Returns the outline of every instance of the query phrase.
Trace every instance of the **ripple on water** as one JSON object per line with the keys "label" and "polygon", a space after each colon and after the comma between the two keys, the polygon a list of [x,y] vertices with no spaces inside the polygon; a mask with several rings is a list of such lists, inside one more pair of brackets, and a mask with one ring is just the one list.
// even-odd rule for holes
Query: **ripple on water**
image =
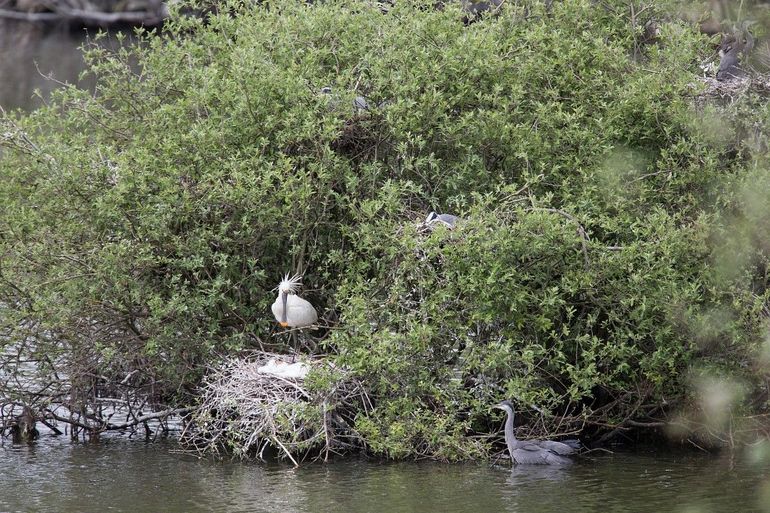
{"label": "ripple on water", "polygon": [[582,461],[568,467],[513,467],[465,464],[449,465],[430,463],[381,463],[352,459],[326,464],[310,464],[297,469],[284,465],[202,460],[174,452],[174,442],[147,443],[110,437],[97,444],[71,443],[62,437],[45,437],[32,445],[16,445],[5,442],[0,446],[0,458],[4,469],[0,476],[0,511],[100,512],[104,511],[225,512],[449,512],[627,512],[650,511],[700,512],[769,511],[770,485],[764,477],[770,465],[740,465],[732,472],[725,460],[701,455],[642,454],[609,456]]}

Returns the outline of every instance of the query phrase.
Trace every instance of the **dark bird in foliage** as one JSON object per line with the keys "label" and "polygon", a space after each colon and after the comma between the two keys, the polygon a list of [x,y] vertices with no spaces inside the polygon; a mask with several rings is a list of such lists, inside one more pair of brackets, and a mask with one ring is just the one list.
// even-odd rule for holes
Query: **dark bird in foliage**
{"label": "dark bird in foliage", "polygon": [[489,11],[494,12],[503,4],[504,0],[461,0],[463,10],[472,15],[477,15]]}
{"label": "dark bird in foliage", "polygon": [[[339,108],[341,102],[338,96],[332,90],[331,86],[325,86],[320,89],[320,92],[329,98],[329,108],[332,110]],[[352,101],[352,106],[355,112],[367,111],[371,109],[369,101],[363,96],[358,95]],[[385,104],[381,104],[377,106],[380,107]]]}
{"label": "dark bird in foliage", "polygon": [[514,426],[514,408],[511,401],[505,400],[493,407],[507,411],[507,417],[505,427],[505,439],[513,464],[560,465],[567,465],[573,461],[566,456],[576,453],[580,447],[579,441],[575,439],[565,440],[561,442],[555,441],[519,440],[515,437]]}
{"label": "dark bird in foliage", "polygon": [[36,427],[36,420],[34,412],[28,406],[24,406],[22,414],[15,418],[11,423],[10,427],[12,438],[15,443],[28,442],[35,440],[39,437],[39,433]]}
{"label": "dark bird in foliage", "polygon": [[745,63],[749,54],[754,46],[754,40],[745,23],[743,28],[736,30],[734,34],[725,34],[719,49],[720,61],[717,76],[717,80],[728,80],[745,76]]}

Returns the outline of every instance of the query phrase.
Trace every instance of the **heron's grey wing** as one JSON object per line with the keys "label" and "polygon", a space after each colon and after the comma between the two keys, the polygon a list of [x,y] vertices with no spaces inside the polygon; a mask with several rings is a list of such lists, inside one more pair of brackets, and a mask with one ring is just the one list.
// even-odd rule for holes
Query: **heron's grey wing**
{"label": "heron's grey wing", "polygon": [[732,47],[727,52],[722,55],[717,73],[717,79],[722,80],[730,79],[746,75],[740,67],[739,52],[741,51],[736,47]]}
{"label": "heron's grey wing", "polygon": [[564,439],[566,440],[561,440],[561,443],[563,443],[571,447],[577,451],[581,450],[584,447],[579,439]]}
{"label": "heron's grey wing", "polygon": [[356,96],[354,100],[353,101],[353,107],[357,110],[369,110],[369,104],[366,98],[362,96]]}
{"label": "heron's grey wing", "polygon": [[565,455],[572,454],[579,448],[579,442],[577,447],[573,446],[573,442],[578,442],[575,440],[572,440],[563,442],[555,441],[541,441],[536,443],[543,448],[561,455]]}
{"label": "heron's grey wing", "polygon": [[528,447],[533,448],[536,450],[520,449],[515,449],[512,453],[512,457],[515,463],[520,464],[528,464],[537,465],[548,464],[545,457],[546,451],[535,446],[530,446]]}
{"label": "heron's grey wing", "polygon": [[520,440],[515,440],[512,448],[516,450],[522,450],[532,452],[536,452],[543,449],[540,446],[538,441]]}
{"label": "heron's grey wing", "polygon": [[545,457],[546,450],[542,448],[536,443],[529,441],[516,440],[511,451],[511,455],[516,464],[547,464]]}
{"label": "heron's grey wing", "polygon": [[458,217],[454,215],[448,214],[439,214],[438,216],[438,220],[442,222],[448,226],[448,227],[453,228],[456,224],[458,220]]}
{"label": "heron's grey wing", "polygon": [[554,446],[551,444],[559,444],[559,449],[568,448],[572,453],[575,450],[565,444],[559,442],[531,440],[533,441],[517,441],[512,454],[515,461],[520,464],[566,465],[572,463],[570,459],[554,450],[547,448],[547,446]]}
{"label": "heron's grey wing", "polygon": [[572,463],[572,460],[563,456],[550,451],[545,451],[544,459],[546,464],[551,465],[568,465]]}

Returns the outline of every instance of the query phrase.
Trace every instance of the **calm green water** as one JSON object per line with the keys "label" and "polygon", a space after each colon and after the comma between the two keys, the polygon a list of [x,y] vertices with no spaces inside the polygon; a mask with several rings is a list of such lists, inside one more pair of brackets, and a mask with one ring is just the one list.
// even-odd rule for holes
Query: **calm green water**
{"label": "calm green water", "polygon": [[[0,106],[7,110],[18,109],[31,110],[44,104],[42,98],[48,98],[52,90],[60,86],[57,82],[79,83],[78,74],[86,67],[79,47],[87,40],[85,31],[70,30],[65,26],[53,27],[10,20],[0,20]],[[40,92],[40,97],[35,94],[36,90]],[[88,87],[90,82],[83,84]]]}
{"label": "calm green water", "polygon": [[5,440],[0,447],[0,511],[36,512],[272,512],[561,512],[770,512],[770,465],[739,464],[733,471],[725,460],[702,455],[637,454],[605,456],[578,463],[568,468],[510,467],[483,465],[449,465],[429,463],[379,463],[352,459],[326,464],[309,464],[298,469],[289,466],[201,460],[173,452],[174,442],[150,443],[120,439],[91,444],[71,443],[64,438],[45,437],[32,445],[14,445]]}

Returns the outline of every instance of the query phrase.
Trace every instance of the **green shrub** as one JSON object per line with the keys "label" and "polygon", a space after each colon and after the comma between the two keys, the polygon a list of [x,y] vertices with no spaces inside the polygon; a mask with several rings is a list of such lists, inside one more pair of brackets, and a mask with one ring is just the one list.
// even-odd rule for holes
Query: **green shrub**
{"label": "green shrub", "polygon": [[[205,367],[217,355],[255,346],[281,348],[268,307],[281,274],[304,269],[306,294],[332,328],[320,346],[365,381],[376,409],[360,414],[357,426],[373,452],[393,457],[422,456],[455,459],[483,456],[485,447],[469,435],[490,428],[489,406],[503,397],[516,397],[524,410],[532,403],[586,422],[610,422],[647,413],[688,391],[682,372],[704,355],[695,335],[699,316],[725,306],[734,320],[719,333],[751,348],[761,327],[762,303],[733,280],[716,279],[716,235],[741,199],[733,184],[745,178],[745,153],[716,142],[689,104],[704,41],[681,22],[662,22],[659,40],[643,48],[621,2],[542,2],[506,3],[500,13],[466,25],[459,7],[398,2],[387,14],[365,2],[269,2],[251,7],[235,1],[202,18],[174,17],[160,33],[139,32],[137,46],[116,50],[95,44],[85,54],[97,82],[95,94],[66,87],[41,111],[4,118],[0,190],[1,299],[11,344],[21,345],[30,331],[44,335],[26,349],[59,357],[85,394],[95,386],[116,386],[134,369],[133,382],[161,401],[187,402]],[[456,230],[425,231],[418,223],[433,208],[463,216]],[[766,292],[766,275],[747,270],[760,297]],[[707,356],[732,366],[735,352],[714,350]],[[372,108],[358,111],[352,102],[361,94]],[[542,430],[557,430],[557,420],[545,419]]]}

